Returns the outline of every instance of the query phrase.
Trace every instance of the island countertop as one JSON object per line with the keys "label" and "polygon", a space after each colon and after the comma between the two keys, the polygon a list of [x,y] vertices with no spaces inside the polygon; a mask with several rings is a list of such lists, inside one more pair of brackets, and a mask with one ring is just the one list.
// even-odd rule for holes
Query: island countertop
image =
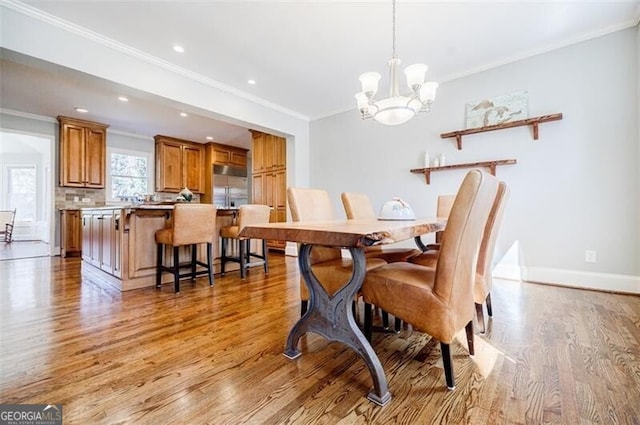
{"label": "island countertop", "polygon": [[[171,225],[174,204],[126,204],[81,208],[83,241],[82,248],[82,270],[84,275],[96,281],[109,283],[122,291],[154,286],[156,270],[156,252],[155,233],[159,230]],[[238,208],[222,209],[216,211],[216,224],[214,250],[214,269],[217,274],[220,268],[219,259],[220,248],[218,235],[221,227],[231,225],[237,216]],[[190,260],[190,247],[180,247],[180,261]],[[198,249],[198,255],[202,257],[207,248],[201,245]],[[172,276],[164,273],[162,280],[171,283]],[[164,263],[169,265],[172,261],[171,255],[166,255]],[[229,272],[236,268],[235,263],[228,266]]]}

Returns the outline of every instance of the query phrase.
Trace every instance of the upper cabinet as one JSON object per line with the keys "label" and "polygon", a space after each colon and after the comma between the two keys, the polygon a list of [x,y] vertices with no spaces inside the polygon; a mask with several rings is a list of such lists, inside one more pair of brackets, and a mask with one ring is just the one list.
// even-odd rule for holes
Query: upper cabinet
{"label": "upper cabinet", "polygon": [[251,132],[253,141],[252,146],[252,169],[253,173],[258,173],[286,168],[286,139],[273,135],[252,130]]}
{"label": "upper cabinet", "polygon": [[59,182],[60,186],[72,187],[105,188],[106,144],[106,133],[107,125],[94,122],[59,116],[58,120],[60,125],[60,138]]}
{"label": "upper cabinet", "polygon": [[211,149],[211,164],[230,165],[243,168],[247,167],[247,150],[242,148],[219,144],[211,142],[206,145],[207,149]]}
{"label": "upper cabinet", "polygon": [[189,188],[192,192],[200,194],[204,193],[204,166],[205,150],[204,145],[165,136],[155,135],[156,151],[156,166],[155,170],[156,180],[156,191],[165,192],[173,192],[178,193],[185,187]]}
{"label": "upper cabinet", "polygon": [[202,203],[213,203],[213,165],[227,165],[246,169],[247,165],[247,156],[248,150],[237,147],[210,142],[206,144],[205,153],[205,192],[200,199]]}

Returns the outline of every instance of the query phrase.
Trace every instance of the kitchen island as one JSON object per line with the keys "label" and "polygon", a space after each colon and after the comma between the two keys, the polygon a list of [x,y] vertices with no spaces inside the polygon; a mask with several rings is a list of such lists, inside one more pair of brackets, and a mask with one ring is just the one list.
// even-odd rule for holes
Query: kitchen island
{"label": "kitchen island", "polygon": [[[155,286],[156,266],[156,255],[155,232],[170,225],[174,205],[160,204],[144,204],[135,206],[114,206],[87,208],[81,209],[82,219],[82,275],[90,280],[111,285],[122,291]],[[217,209],[216,240],[220,227],[231,224],[235,218],[238,209]],[[220,250],[219,241],[214,244],[214,273],[220,273]],[[181,262],[190,260],[190,247],[180,247]],[[206,254],[206,243],[198,247],[198,257],[204,261]],[[173,283],[173,276],[163,272],[162,283]],[[165,265],[173,264],[170,252],[165,252]],[[237,269],[238,264],[228,264],[229,271]]]}

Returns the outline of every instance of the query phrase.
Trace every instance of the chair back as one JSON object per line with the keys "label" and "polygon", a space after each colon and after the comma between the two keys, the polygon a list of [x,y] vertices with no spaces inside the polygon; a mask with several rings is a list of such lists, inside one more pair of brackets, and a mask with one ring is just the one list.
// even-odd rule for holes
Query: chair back
{"label": "chair back", "polygon": [[475,302],[480,304],[484,302],[492,287],[492,264],[495,246],[505,207],[509,194],[508,188],[504,182],[500,182],[498,188],[497,193],[486,223],[479,252],[476,273],[476,283],[474,287],[474,294]]}
{"label": "chair back", "polygon": [[459,189],[449,215],[448,222],[443,234],[441,246],[435,273],[434,292],[444,303],[449,305],[452,316],[451,324],[456,323],[455,328],[466,325],[473,316],[475,311],[473,296],[473,288],[480,244],[487,219],[497,193],[498,185],[498,180],[494,177],[479,170],[472,170],[465,177]]}
{"label": "chair back", "polygon": [[3,231],[4,231],[5,227],[6,224],[13,225],[15,220],[15,215],[16,211],[15,209],[13,210],[0,210],[0,226]]}
{"label": "chair back", "polygon": [[[335,219],[332,202],[327,191],[319,189],[297,188],[288,187],[287,192],[287,198],[291,213],[294,222],[324,221]],[[315,246],[311,252],[310,257],[311,264],[341,258],[341,250],[336,248],[320,247]]]}
{"label": "chair back", "polygon": [[343,192],[341,195],[342,202],[348,219],[376,219],[377,217],[373,206],[369,198],[366,194],[350,192]]}
{"label": "chair back", "polygon": [[436,214],[438,218],[447,218],[449,215],[455,200],[456,195],[440,195],[437,199]]}
{"label": "chair back", "polygon": [[216,238],[216,207],[211,204],[175,204],[173,212],[172,245],[177,246],[204,243],[213,243]]}
{"label": "chair back", "polygon": [[273,209],[267,205],[257,204],[247,204],[239,207],[238,222],[238,233],[247,225],[268,223],[270,220],[271,209]]}

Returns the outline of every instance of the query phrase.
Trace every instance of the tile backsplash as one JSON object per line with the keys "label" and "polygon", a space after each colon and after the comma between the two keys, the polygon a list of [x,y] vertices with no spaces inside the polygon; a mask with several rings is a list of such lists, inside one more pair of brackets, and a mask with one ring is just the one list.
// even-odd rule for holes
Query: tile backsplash
{"label": "tile backsplash", "polygon": [[105,205],[106,193],[105,189],[72,188],[66,187],[55,187],[55,206],[57,209],[66,208],[77,208],[103,206]]}
{"label": "tile backsplash", "polygon": [[[98,207],[106,205],[106,189],[100,189],[74,188],[66,187],[55,187],[55,209],[72,208],[77,208]],[[177,193],[157,192],[157,201],[173,201],[177,198]],[[200,196],[195,194],[192,202],[196,203],[200,203]]]}

